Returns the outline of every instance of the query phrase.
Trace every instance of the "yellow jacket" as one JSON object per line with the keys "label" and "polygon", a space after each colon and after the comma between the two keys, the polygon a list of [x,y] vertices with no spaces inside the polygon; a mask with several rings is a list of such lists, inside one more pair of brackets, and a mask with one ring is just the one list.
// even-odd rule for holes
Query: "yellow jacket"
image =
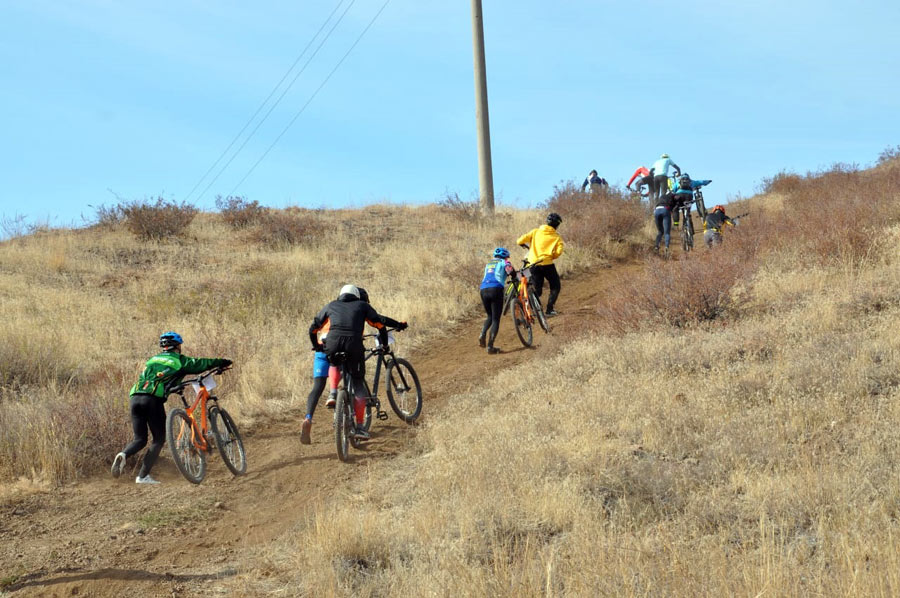
{"label": "yellow jacket", "polygon": [[563,254],[564,247],[564,243],[556,229],[545,223],[538,228],[534,229],[523,235],[517,241],[517,245],[529,244],[530,248],[527,258],[530,265],[550,265]]}

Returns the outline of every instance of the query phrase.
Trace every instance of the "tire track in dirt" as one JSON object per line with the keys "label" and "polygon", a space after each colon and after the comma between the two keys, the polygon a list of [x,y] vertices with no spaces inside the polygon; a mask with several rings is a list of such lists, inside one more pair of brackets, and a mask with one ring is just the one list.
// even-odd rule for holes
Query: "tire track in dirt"
{"label": "tire track in dirt", "polygon": [[[152,488],[131,483],[135,471],[126,472],[121,480],[98,476],[46,492],[39,492],[0,504],[0,575],[0,588],[16,596],[180,596],[221,595],[245,562],[247,550],[261,546],[290,530],[338,487],[345,485],[368,464],[382,461],[406,451],[416,431],[392,415],[388,421],[373,423],[372,439],[349,465],[337,461],[329,413],[322,408],[313,428],[313,444],[305,447],[298,442],[302,407],[276,418],[263,419],[244,434],[249,473],[234,479],[217,457],[211,460],[207,479],[198,487],[183,480],[164,450],[153,474],[163,483]],[[422,383],[425,402],[422,419],[440,416],[441,406],[450,395],[466,392],[497,367],[509,367],[555,354],[570,340],[581,335],[600,298],[619,278],[639,269],[643,264],[630,264],[581,274],[563,281],[559,316],[550,320],[552,335],[535,330],[535,347],[527,350],[518,342],[508,314],[502,322],[497,344],[504,352],[490,356],[476,346],[481,318],[475,318],[453,330],[433,346],[410,356]]]}

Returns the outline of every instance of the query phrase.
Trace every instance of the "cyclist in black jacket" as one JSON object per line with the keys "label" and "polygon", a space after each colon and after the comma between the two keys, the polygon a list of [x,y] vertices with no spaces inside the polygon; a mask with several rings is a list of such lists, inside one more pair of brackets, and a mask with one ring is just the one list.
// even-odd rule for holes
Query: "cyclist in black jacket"
{"label": "cyclist in black jacket", "polygon": [[[351,375],[355,391],[355,411],[357,427],[354,433],[357,438],[368,439],[369,435],[362,427],[365,414],[366,395],[364,377],[364,362],[365,352],[362,337],[366,323],[380,330],[387,326],[402,330],[406,328],[407,324],[379,314],[372,306],[361,300],[358,287],[348,284],[341,288],[338,299],[329,303],[316,315],[309,329],[310,339],[314,350],[325,352],[330,362],[334,364],[334,355],[342,351],[346,356],[343,366]],[[323,346],[318,340],[319,333],[327,333]]]}

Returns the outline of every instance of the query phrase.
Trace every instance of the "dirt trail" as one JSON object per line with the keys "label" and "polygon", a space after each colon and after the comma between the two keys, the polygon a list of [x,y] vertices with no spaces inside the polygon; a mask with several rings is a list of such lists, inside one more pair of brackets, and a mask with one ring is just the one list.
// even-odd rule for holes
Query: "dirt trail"
{"label": "dirt trail", "polygon": [[[136,473],[127,471],[122,481],[99,476],[48,492],[40,492],[0,504],[0,577],[0,589],[14,596],[196,596],[223,595],[240,568],[245,550],[272,541],[309,514],[310,510],[368,463],[385,460],[404,451],[416,431],[392,415],[388,421],[373,423],[372,439],[350,464],[341,464],[336,456],[328,411],[317,412],[312,446],[299,444],[299,424],[302,414],[299,409],[280,419],[263,422],[245,433],[249,473],[233,479],[216,455],[211,460],[207,479],[199,487],[186,482],[175,469],[166,447],[153,473],[163,484],[154,487],[138,486],[131,481]],[[561,315],[551,320],[552,335],[535,330],[535,349],[524,349],[515,336],[508,316],[503,320],[498,344],[505,352],[491,357],[475,345],[481,319],[462,325],[430,350],[409,356],[421,379],[425,400],[423,418],[439,416],[442,403],[452,393],[463,392],[496,366],[510,366],[553,354],[583,330],[583,324],[607,289],[621,276],[641,267],[637,264],[585,273],[565,281],[559,305]]]}

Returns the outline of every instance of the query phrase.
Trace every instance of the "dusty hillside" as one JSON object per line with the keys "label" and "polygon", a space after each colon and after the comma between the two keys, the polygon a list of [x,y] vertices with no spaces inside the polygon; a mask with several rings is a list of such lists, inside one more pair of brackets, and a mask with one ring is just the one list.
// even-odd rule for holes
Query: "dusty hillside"
{"label": "dusty hillside", "polygon": [[[767,194],[747,200],[752,215],[726,234],[723,246],[665,260],[641,257],[622,263],[622,248],[646,247],[650,235],[643,220],[624,242],[609,224],[574,228],[569,269],[554,331],[533,350],[519,349],[505,320],[501,355],[492,360],[475,348],[474,298],[462,272],[477,268],[480,248],[503,243],[538,217],[512,213],[491,225],[400,215],[380,261],[365,217],[340,237],[364,265],[353,276],[370,276],[390,315],[418,310],[429,316],[401,349],[415,363],[426,389],[426,416],[414,430],[390,420],[356,461],[344,466],[334,458],[327,417],[318,417],[311,448],[295,440],[309,356],[295,357],[306,325],[294,330],[299,311],[328,296],[335,281],[306,284],[331,255],[320,238],[321,253],[199,241],[226,237],[222,223],[200,220],[190,240],[162,245],[150,266],[142,262],[115,284],[106,305],[150,336],[171,304],[146,300],[150,273],[177,272],[172,296],[196,307],[175,309],[178,323],[211,352],[236,355],[243,365],[225,385],[249,431],[250,474],[232,480],[216,459],[204,486],[189,486],[166,461],[159,468],[164,484],[149,491],[47,460],[46,491],[28,493],[28,483],[7,483],[2,518],[4,588],[16,595],[120,595],[137,589],[149,595],[379,596],[384,595],[895,595],[900,589],[897,561],[898,432],[900,288],[896,247],[900,239],[900,173],[889,161],[870,172],[841,166],[809,177],[782,174],[767,182]],[[20,340],[28,355],[47,355],[45,368],[23,359],[17,383],[5,382],[4,423],[31,412],[23,389],[34,387],[78,401],[86,380],[110,379],[67,362],[79,344],[47,321],[36,341]],[[68,281],[97,275],[91,267],[75,267],[77,251],[57,239],[63,259],[15,245],[0,257],[6,281],[35,281],[77,325],[100,334],[109,328],[79,314],[101,314],[104,302],[81,299]],[[5,454],[56,454],[57,446],[41,449],[6,436]],[[615,206],[590,206],[578,213],[632,220]],[[147,348],[132,341],[133,364],[116,374],[125,386]],[[397,294],[393,272],[406,268],[409,292]],[[38,322],[41,313],[19,300],[15,313]],[[105,243],[134,244],[125,231],[111,231]],[[121,399],[110,393],[106,409],[121,416]],[[226,264],[241,276],[206,274]],[[833,226],[835,213],[855,226]],[[578,204],[575,197],[557,197],[559,205]],[[156,309],[131,314],[122,305]],[[55,479],[79,480],[52,490]],[[97,411],[77,409],[91,423]],[[101,347],[87,350],[107,362]],[[65,456],[84,454],[66,444]],[[603,231],[595,246],[589,231]],[[140,261],[154,245],[141,245]]]}

